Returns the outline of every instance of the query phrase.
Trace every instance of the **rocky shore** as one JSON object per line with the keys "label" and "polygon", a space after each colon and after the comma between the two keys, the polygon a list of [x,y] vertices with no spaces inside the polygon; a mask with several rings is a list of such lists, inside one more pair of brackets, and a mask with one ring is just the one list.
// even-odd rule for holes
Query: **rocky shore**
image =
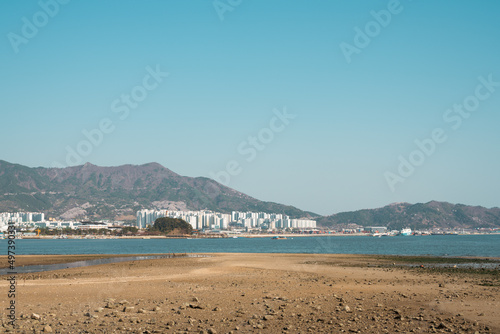
{"label": "rocky shore", "polygon": [[[8,324],[7,314],[2,312],[1,326],[5,332],[20,333],[397,333],[500,333],[500,289],[498,270],[436,270],[424,268],[411,268],[380,256],[336,255],[252,254],[213,254],[209,257],[161,259],[125,262],[31,274],[17,274],[16,310],[17,318],[15,328]],[[18,259],[25,264],[60,262],[68,261],[72,256],[40,256],[36,258],[26,256]],[[5,275],[0,282],[0,290],[7,292],[8,283]],[[2,298],[0,305],[4,311],[8,306],[8,299]]]}

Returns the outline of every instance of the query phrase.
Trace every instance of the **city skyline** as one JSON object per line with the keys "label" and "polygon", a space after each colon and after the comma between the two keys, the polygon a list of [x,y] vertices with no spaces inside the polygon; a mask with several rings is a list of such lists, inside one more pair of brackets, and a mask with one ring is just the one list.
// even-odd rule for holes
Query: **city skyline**
{"label": "city skyline", "polygon": [[136,227],[141,228],[145,228],[153,224],[157,219],[162,217],[179,218],[187,222],[195,229],[201,230],[204,229],[220,229],[227,230],[231,224],[236,224],[247,229],[262,228],[273,230],[292,228],[303,229],[311,229],[316,228],[316,221],[307,219],[292,219],[288,216],[283,214],[259,212],[246,212],[234,211],[230,214],[226,214],[207,210],[192,211],[164,210],[143,209],[138,211],[136,215],[137,216]]}
{"label": "city skyline", "polygon": [[101,166],[157,162],[181,175],[209,177],[257,199],[286,204],[322,215],[384,206],[394,202],[425,203],[433,200],[499,208],[498,194],[500,161],[496,153],[500,135],[495,126],[500,119],[500,45],[500,27],[496,17],[500,3],[485,0],[481,6],[465,1],[430,3],[410,1],[330,2],[326,3],[245,1],[229,7],[214,6],[214,2],[113,2],[44,0],[37,2],[4,1],[0,5],[0,49],[2,104],[3,108],[0,159],[32,167],[63,167],[90,163]]}

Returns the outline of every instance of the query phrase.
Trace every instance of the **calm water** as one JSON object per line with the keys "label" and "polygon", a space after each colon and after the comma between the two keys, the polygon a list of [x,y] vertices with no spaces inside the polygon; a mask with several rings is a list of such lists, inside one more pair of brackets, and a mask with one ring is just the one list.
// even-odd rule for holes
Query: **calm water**
{"label": "calm water", "polygon": [[[94,265],[133,261],[151,259],[165,258],[182,257],[182,255],[174,255],[170,254],[168,255],[159,255],[141,256],[113,257],[109,258],[88,260],[65,263],[52,264],[46,265],[33,265],[18,267],[14,268],[16,273],[33,273],[37,272],[63,269],[72,268],[82,267]],[[12,270],[8,268],[3,268],[5,269],[0,269],[0,275],[5,275],[10,274]]]}
{"label": "calm water", "polygon": [[[500,257],[500,234],[495,235],[445,236],[373,237],[297,237],[284,240],[271,240],[271,238],[183,239],[141,239],[71,240],[65,239],[35,240],[24,239],[16,241],[16,254],[20,255],[43,254],[147,254],[170,253],[206,253],[210,252],[247,253],[321,253],[344,254],[376,254],[409,255],[460,256],[477,256]],[[0,240],[0,254],[7,254],[7,240]]]}

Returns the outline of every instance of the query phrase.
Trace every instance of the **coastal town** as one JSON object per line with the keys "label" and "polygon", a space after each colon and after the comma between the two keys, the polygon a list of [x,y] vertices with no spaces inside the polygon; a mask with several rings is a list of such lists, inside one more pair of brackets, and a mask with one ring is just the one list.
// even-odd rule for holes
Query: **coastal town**
{"label": "coastal town", "polygon": [[0,238],[4,238],[9,222],[13,223],[18,238],[77,238],[140,237],[162,237],[149,229],[157,219],[164,217],[182,219],[191,225],[193,229],[193,235],[197,237],[254,237],[281,234],[301,236],[363,236],[382,237],[405,236],[450,235],[467,235],[500,233],[500,228],[450,229],[443,229],[439,228],[426,230],[413,229],[409,227],[399,230],[389,230],[384,226],[363,226],[356,224],[332,228],[317,225],[316,221],[308,219],[291,219],[288,215],[259,212],[242,212],[234,211],[230,214],[210,211],[185,211],[151,210],[145,209],[136,212],[136,223],[107,220],[94,221],[86,220],[60,220],[52,218],[46,219],[44,212],[28,212],[0,213]]}

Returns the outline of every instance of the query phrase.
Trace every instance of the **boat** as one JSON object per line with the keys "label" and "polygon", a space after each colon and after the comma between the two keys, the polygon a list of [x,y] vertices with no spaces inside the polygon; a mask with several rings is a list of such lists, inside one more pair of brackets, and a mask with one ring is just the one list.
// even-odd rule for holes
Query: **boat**
{"label": "boat", "polygon": [[403,236],[411,236],[412,234],[412,230],[409,228],[405,228],[401,230],[400,235]]}
{"label": "boat", "polygon": [[271,240],[284,240],[288,238],[285,236],[275,236],[271,238],[273,239]]}

